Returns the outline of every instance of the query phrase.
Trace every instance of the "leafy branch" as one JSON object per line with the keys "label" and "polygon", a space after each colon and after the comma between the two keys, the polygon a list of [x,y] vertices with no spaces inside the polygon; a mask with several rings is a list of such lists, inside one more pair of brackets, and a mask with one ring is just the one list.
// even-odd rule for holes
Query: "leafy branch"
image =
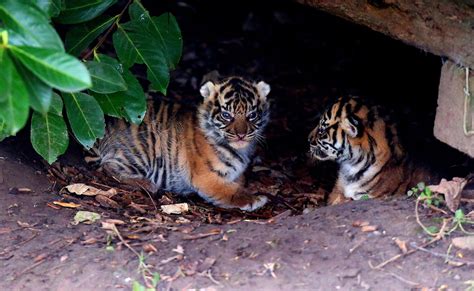
{"label": "leafy branch", "polygon": [[97,49],[101,47],[106,40],[110,34],[118,24],[120,21],[123,15],[127,10],[130,5],[133,1],[134,0],[129,0],[125,6],[119,14],[113,17],[114,21],[114,22],[110,27],[98,41],[96,45],[85,55],[84,54],[83,60],[87,60],[91,55],[97,51]]}
{"label": "leafy branch", "polygon": [[[67,120],[74,136],[84,147],[89,148],[104,135],[105,128],[104,115],[125,119],[130,122],[138,124],[142,121],[146,111],[145,91],[130,70],[136,64],[144,64],[147,68],[147,74],[151,89],[166,94],[169,78],[169,71],[177,67],[182,51],[182,41],[180,29],[174,17],[168,13],[153,17],[139,0],[129,0],[117,15],[109,18],[107,11],[117,5],[117,0],[68,0],[32,1],[0,0],[0,85],[0,141],[9,136],[14,135],[26,125],[31,109],[31,142],[35,150],[50,164],[66,151],[69,143]],[[97,52],[112,35],[114,48],[119,60],[111,56],[101,55]],[[52,23],[60,23],[68,26],[65,39],[61,39]],[[96,40],[96,44],[79,61],[78,57]],[[126,11],[131,18],[128,22],[122,23]],[[89,60],[93,54],[95,60]],[[62,116],[65,107],[66,116]]]}

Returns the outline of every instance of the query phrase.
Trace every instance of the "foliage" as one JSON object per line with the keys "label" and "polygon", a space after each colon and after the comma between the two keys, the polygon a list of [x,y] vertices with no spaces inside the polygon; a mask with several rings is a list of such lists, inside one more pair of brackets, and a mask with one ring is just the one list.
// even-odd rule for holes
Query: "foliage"
{"label": "foliage", "polygon": [[430,188],[425,185],[425,183],[421,182],[419,183],[418,183],[416,187],[411,188],[407,193],[408,196],[413,196],[419,198],[427,205],[434,205],[438,207],[444,200],[442,196],[436,195],[434,195]]}
{"label": "foliage", "polygon": [[474,224],[473,220],[465,215],[462,209],[457,209],[452,216],[442,219],[442,224],[439,228],[437,225],[426,226],[420,221],[418,210],[418,205],[421,203],[426,206],[447,215],[448,213],[438,207],[444,202],[443,197],[437,193],[433,193],[430,188],[426,186],[422,181],[417,186],[408,191],[406,195],[416,197],[415,210],[415,214],[417,222],[428,235],[442,238],[446,235],[450,235],[453,231],[459,230],[468,235],[473,235],[474,233],[468,232],[464,227],[464,225]]}
{"label": "foliage", "polygon": [[[0,0],[0,141],[9,136],[14,135],[26,125],[31,111],[31,142],[35,150],[50,164],[66,151],[69,141],[67,126],[63,115],[64,107],[69,125],[75,138],[86,148],[91,148],[97,140],[104,136],[105,128],[104,114],[138,124],[142,121],[146,111],[146,100],[145,91],[131,70],[136,64],[143,64],[146,68],[150,89],[166,94],[170,76],[169,71],[177,67],[182,51],[182,41],[180,29],[173,15],[166,13],[159,16],[152,16],[139,0],[120,1],[114,0],[97,1],[93,0]],[[108,38],[112,40],[118,59],[97,52]],[[64,42],[55,28],[58,24],[66,30]],[[110,17],[108,11],[122,11]]]}

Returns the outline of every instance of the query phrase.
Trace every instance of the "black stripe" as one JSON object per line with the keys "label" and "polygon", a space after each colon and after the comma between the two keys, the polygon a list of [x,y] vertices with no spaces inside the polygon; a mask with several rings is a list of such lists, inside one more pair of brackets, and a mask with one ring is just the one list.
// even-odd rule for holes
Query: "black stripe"
{"label": "black stripe", "polygon": [[366,186],[371,182],[384,171],[387,166],[388,166],[389,162],[388,161],[381,167],[380,167],[379,171],[378,171],[373,175],[371,179],[365,182],[361,185],[361,187],[365,187]]}
{"label": "black stripe", "polygon": [[[225,94],[223,98],[225,99],[223,100],[228,100],[232,98],[235,93],[236,93],[234,89],[233,91],[232,89],[227,92]],[[226,102],[227,105],[230,103]]]}
{"label": "black stripe", "polygon": [[375,139],[369,134],[367,134],[368,140],[369,142],[370,152],[372,152],[372,154],[377,146],[377,143]]}
{"label": "black stripe", "polygon": [[341,133],[341,138],[342,140],[341,149],[344,149],[346,142],[347,137],[346,133],[342,130],[340,131]]}
{"label": "black stripe", "polygon": [[245,163],[245,162],[241,156],[227,143],[225,142],[218,142],[218,144],[217,145],[227,150],[233,157],[237,159],[243,164]]}
{"label": "black stripe", "polygon": [[162,173],[161,177],[162,175],[161,183],[162,187],[167,190],[171,190],[168,188],[167,181],[167,174],[166,167],[163,167],[162,169]]}
{"label": "black stripe", "polygon": [[363,106],[362,102],[359,102],[354,99],[353,99],[355,102],[356,103],[352,111],[354,114],[358,112],[359,112],[359,111],[362,107]]}
{"label": "black stripe", "polygon": [[339,118],[341,115],[344,105],[342,102],[342,99],[339,104],[338,103],[339,107],[336,112],[335,118]]}
{"label": "black stripe", "polygon": [[358,181],[369,168],[372,164],[372,160],[371,158],[367,158],[365,163],[362,169],[360,170],[355,174],[351,176],[347,177],[346,181],[347,180],[350,183],[357,181]]}
{"label": "black stripe", "polygon": [[352,164],[355,165],[356,165],[362,162],[366,156],[362,154],[358,157],[358,159]]}
{"label": "black stripe", "polygon": [[353,153],[352,146],[349,142],[348,145],[349,155],[349,159],[352,159]]}
{"label": "black stripe", "polygon": [[337,129],[333,129],[332,135],[331,137],[333,142],[336,143],[337,141]]}
{"label": "black stripe", "polygon": [[222,173],[221,171],[217,170],[214,168],[209,160],[207,160],[206,163],[207,166],[210,171],[217,174],[220,177],[225,177],[226,175],[226,173]]}
{"label": "black stripe", "polygon": [[367,115],[367,123],[368,127],[372,129],[376,119],[375,112],[372,110],[370,110]]}
{"label": "black stripe", "polygon": [[217,156],[221,162],[225,164],[228,168],[230,168],[235,171],[236,169],[234,165],[230,162],[227,159],[222,152],[221,152],[219,147],[213,144],[210,145],[213,147],[214,151],[217,155]]}

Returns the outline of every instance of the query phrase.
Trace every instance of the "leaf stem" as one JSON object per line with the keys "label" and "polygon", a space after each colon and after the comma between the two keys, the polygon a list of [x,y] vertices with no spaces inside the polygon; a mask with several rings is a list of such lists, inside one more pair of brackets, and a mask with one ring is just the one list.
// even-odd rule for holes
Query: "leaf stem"
{"label": "leaf stem", "polygon": [[2,42],[3,46],[6,47],[8,46],[8,42],[9,38],[8,36],[8,32],[9,31],[5,30],[1,32]]}
{"label": "leaf stem", "polygon": [[121,18],[127,9],[133,1],[134,0],[129,0],[125,6],[120,13],[116,16],[116,20],[105,33],[99,40],[95,46],[85,55],[84,54],[83,60],[85,60],[89,58],[92,54],[95,54],[95,52],[105,41],[109,35],[114,29],[118,24],[121,19]]}

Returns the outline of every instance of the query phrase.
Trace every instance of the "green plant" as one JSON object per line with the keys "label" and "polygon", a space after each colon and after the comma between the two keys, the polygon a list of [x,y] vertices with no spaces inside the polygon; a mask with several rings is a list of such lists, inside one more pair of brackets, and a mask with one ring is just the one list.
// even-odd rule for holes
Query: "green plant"
{"label": "green plant", "polygon": [[435,205],[437,208],[444,200],[442,196],[433,194],[433,193],[430,188],[425,185],[425,183],[421,182],[419,183],[418,183],[416,187],[411,188],[407,193],[409,197],[413,196],[420,199],[421,200],[427,205]]}
{"label": "green plant", "polygon": [[144,280],[147,287],[143,285],[138,281],[134,281],[132,285],[133,291],[143,291],[156,290],[156,288],[161,279],[161,277],[159,273],[151,271],[146,263],[146,259],[144,254],[140,253],[138,256],[139,263],[138,270]]}
{"label": "green plant", "polygon": [[[174,16],[168,13],[152,17],[139,0],[131,0],[125,3],[114,0],[0,0],[0,141],[9,136],[14,135],[26,125],[31,108],[31,142],[35,150],[51,164],[68,148],[69,136],[63,113],[64,108],[72,132],[77,140],[86,148],[91,148],[97,139],[103,137],[105,127],[104,114],[138,124],[142,121],[146,111],[146,98],[143,88],[130,70],[136,64],[145,65],[150,85],[149,89],[166,94],[169,78],[169,71],[177,67],[182,51],[182,40],[180,30]],[[118,59],[98,53],[105,41],[111,37]],[[66,28],[65,41],[61,39],[53,24],[59,24]],[[108,17],[108,12],[121,5],[121,13]],[[88,49],[95,40],[95,45]]]}

